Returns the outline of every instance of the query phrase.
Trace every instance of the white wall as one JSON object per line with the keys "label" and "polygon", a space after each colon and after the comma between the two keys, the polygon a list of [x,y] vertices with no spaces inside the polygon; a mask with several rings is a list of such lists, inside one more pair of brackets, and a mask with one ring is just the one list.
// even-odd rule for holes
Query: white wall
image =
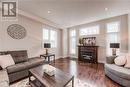
{"label": "white wall", "polygon": [[[18,21],[4,21],[0,20],[0,51],[16,50],[28,50],[28,56],[31,57],[39,56],[41,53],[45,52],[43,48],[41,48],[42,46],[42,33],[43,23],[39,22],[23,16],[19,15],[18,17]],[[18,40],[16,39],[11,38],[7,33],[7,27],[12,24],[19,24],[23,26],[27,31],[27,36],[23,39]],[[61,30],[59,29],[57,29],[58,35],[58,48],[56,49],[51,49],[50,51],[55,53],[57,57],[58,57],[62,56],[62,52],[61,49],[62,51],[61,42]]]}
{"label": "white wall", "polygon": [[[0,29],[1,33],[2,37],[1,36],[2,42],[1,41],[2,45],[1,49],[2,51],[13,50],[28,50],[29,56],[29,57],[34,56],[38,53],[36,52],[41,48],[41,44],[40,46],[42,39],[42,32],[41,34],[42,30],[42,24],[34,21],[30,19],[26,18],[22,16],[19,16],[18,19],[18,21],[3,21],[1,22],[2,26],[1,31]],[[7,29],[9,25],[11,25],[12,24],[19,24],[23,26],[27,31],[27,36],[23,39],[18,40],[16,39],[11,38],[7,33]],[[36,50],[33,50],[34,49]]]}

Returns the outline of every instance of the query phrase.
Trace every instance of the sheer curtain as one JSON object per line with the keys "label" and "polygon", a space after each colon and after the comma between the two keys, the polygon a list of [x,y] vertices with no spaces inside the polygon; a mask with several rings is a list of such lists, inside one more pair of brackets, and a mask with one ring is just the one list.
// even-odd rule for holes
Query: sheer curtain
{"label": "sheer curtain", "polygon": [[70,37],[69,46],[70,46],[69,51],[70,55],[75,55],[76,53],[76,31],[77,30],[73,29],[69,31],[69,39]]}
{"label": "sheer curtain", "polygon": [[50,42],[52,47],[55,48],[57,47],[57,32],[53,30],[50,30]]}

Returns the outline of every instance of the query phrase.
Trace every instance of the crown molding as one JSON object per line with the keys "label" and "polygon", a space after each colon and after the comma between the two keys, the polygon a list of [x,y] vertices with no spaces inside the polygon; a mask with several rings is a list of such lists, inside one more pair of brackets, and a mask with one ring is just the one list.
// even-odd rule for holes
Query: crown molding
{"label": "crown molding", "polygon": [[29,13],[18,9],[18,14],[32,19],[36,21],[40,22],[47,25],[58,28],[59,29],[64,29],[64,27],[59,25],[60,24],[57,24],[51,21],[44,18],[39,17],[35,15]]}
{"label": "crown molding", "polygon": [[[20,15],[21,15],[34,20],[38,22],[40,22],[47,25],[60,29],[65,29],[65,27],[51,21],[47,19],[43,18],[40,17],[30,13],[24,11],[19,9],[17,9],[17,14]],[[2,9],[2,2],[0,2],[0,12]]]}

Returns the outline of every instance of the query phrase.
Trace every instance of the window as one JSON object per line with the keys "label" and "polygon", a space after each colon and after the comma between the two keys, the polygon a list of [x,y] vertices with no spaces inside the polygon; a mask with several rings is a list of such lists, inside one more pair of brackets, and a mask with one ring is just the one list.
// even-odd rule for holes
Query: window
{"label": "window", "polygon": [[[107,39],[106,37],[107,43],[107,48],[106,46],[107,50],[106,48],[107,52],[106,50],[107,54],[108,55],[112,55],[112,49],[110,47],[110,43],[120,43],[120,37],[119,33],[120,29],[119,31],[120,27],[120,26],[119,22],[115,22],[111,23],[108,23],[107,26]],[[117,50],[117,54],[119,54],[120,50],[118,48]]]}
{"label": "window", "polygon": [[99,34],[99,26],[91,26],[93,27],[88,27],[80,29],[80,36],[86,35],[90,35]]}
{"label": "window", "polygon": [[47,42],[51,43],[51,47],[54,48],[58,47],[57,46],[57,32],[55,30],[47,29],[43,29],[43,42]]}
{"label": "window", "polygon": [[49,30],[47,29],[43,29],[43,39],[45,40],[49,40]]}
{"label": "window", "polygon": [[119,32],[119,22],[114,22],[112,23],[108,23],[107,26],[107,33],[118,32]]}
{"label": "window", "polygon": [[70,30],[69,34],[70,40],[70,45],[69,43],[70,49],[71,50],[69,50],[71,55],[72,53],[73,55],[76,54],[76,30],[72,29],[74,30]]}

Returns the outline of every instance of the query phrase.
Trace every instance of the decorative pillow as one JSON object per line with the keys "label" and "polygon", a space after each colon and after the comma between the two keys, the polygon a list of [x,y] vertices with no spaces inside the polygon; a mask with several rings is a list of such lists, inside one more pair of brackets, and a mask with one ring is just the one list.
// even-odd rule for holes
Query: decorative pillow
{"label": "decorative pillow", "polygon": [[129,68],[130,68],[130,54],[127,54],[126,57],[126,63],[124,67]]}
{"label": "decorative pillow", "polygon": [[115,64],[120,66],[125,65],[126,61],[126,56],[120,56],[116,58],[115,57],[114,63],[115,61]]}
{"label": "decorative pillow", "polygon": [[106,63],[111,64],[113,64],[116,57],[117,56],[108,56],[110,57],[106,57]]}
{"label": "decorative pillow", "polygon": [[3,69],[7,67],[15,64],[13,59],[10,54],[6,55],[0,55],[0,65]]}

